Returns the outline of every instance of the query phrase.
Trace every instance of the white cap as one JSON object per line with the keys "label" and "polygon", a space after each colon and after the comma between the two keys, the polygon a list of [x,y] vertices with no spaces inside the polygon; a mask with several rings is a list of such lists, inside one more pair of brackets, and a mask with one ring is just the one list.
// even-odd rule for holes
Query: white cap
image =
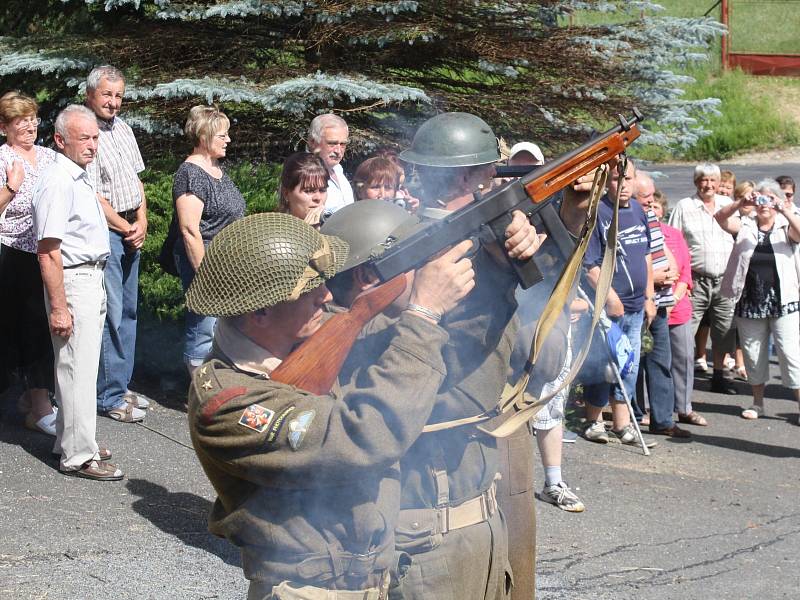
{"label": "white cap", "polygon": [[509,159],[513,158],[517,154],[521,152],[527,152],[531,154],[537,162],[537,164],[544,164],[544,156],[539,146],[531,142],[519,142],[512,147],[510,151]]}

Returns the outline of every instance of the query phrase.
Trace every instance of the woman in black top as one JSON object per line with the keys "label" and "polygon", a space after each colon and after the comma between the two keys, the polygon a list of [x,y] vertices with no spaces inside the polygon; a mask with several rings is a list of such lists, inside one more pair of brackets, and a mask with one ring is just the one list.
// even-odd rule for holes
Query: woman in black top
{"label": "woman in black top", "polygon": [[[230,223],[245,215],[245,200],[236,186],[220,166],[220,159],[225,158],[228,142],[229,118],[215,107],[199,105],[191,108],[185,128],[186,136],[193,145],[193,151],[180,166],[175,174],[172,193],[175,206],[175,213],[171,227],[177,234],[174,249],[174,258],[184,291],[188,289],[204,256],[206,247],[217,233]],[[187,310],[185,322],[184,361],[190,372],[203,363],[211,348],[215,318],[199,315]]]}

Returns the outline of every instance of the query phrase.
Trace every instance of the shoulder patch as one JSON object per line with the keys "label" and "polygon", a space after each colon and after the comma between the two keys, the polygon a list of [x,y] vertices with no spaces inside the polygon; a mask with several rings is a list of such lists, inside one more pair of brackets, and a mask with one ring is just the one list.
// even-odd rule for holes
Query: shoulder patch
{"label": "shoulder patch", "polygon": [[265,432],[271,423],[275,415],[275,412],[260,405],[256,404],[252,404],[245,409],[239,420],[239,424],[245,427],[253,430],[259,433]]}
{"label": "shoulder patch", "polygon": [[241,396],[247,393],[247,388],[243,386],[228,388],[221,391],[206,402],[202,407],[200,419],[203,424],[209,425],[217,411],[226,403],[234,398]]}
{"label": "shoulder patch", "polygon": [[299,447],[311,424],[316,414],[314,410],[301,412],[295,419],[289,422],[288,439],[291,448],[296,451]]}

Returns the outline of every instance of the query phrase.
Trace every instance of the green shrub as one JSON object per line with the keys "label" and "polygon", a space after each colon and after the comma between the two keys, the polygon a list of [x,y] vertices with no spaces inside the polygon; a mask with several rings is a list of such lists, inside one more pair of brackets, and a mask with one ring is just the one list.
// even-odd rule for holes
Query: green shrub
{"label": "green shrub", "polygon": [[[184,311],[183,292],[178,279],[163,272],[157,260],[173,215],[172,188],[173,175],[179,164],[177,159],[154,160],[142,175],[148,204],[148,234],[142,252],[140,272],[140,309],[154,315],[159,319],[174,320],[181,319]],[[248,214],[274,210],[281,165],[239,163],[226,166],[226,171],[241,191],[246,201]]]}
{"label": "green shrub", "polygon": [[706,127],[714,133],[702,139],[684,154],[686,159],[697,160],[722,159],[744,150],[759,150],[800,144],[800,129],[795,122],[783,115],[775,98],[763,92],[757,80],[737,69],[714,75],[709,72],[693,74],[698,81],[687,88],[687,97],[691,99],[712,96],[721,98],[720,116],[711,117]]}

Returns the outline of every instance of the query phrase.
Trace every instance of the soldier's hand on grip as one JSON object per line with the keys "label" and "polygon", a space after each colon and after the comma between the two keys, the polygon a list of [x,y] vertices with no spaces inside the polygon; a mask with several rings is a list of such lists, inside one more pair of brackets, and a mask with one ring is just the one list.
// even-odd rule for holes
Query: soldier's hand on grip
{"label": "soldier's hand on grip", "polygon": [[459,301],[469,293],[475,285],[474,278],[475,274],[472,265],[472,261],[464,256],[472,247],[472,240],[465,240],[431,261],[416,272],[409,302],[415,305],[422,306],[435,313],[443,315],[457,305]]}
{"label": "soldier's hand on grip", "polygon": [[547,234],[538,234],[534,226],[530,224],[525,214],[520,211],[514,211],[512,215],[512,220],[506,230],[506,236],[505,247],[509,257],[524,260],[532,257],[546,238]]}

